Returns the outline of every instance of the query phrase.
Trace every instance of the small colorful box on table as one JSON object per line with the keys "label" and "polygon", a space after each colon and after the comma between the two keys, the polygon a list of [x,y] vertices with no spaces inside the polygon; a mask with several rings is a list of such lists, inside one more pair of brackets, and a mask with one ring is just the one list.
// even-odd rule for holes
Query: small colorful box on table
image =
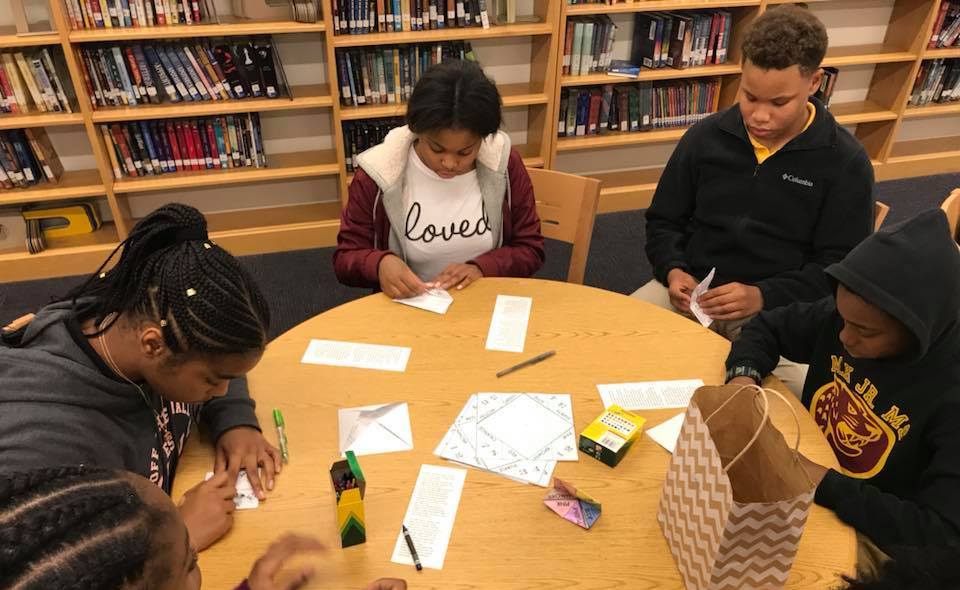
{"label": "small colorful box on table", "polygon": [[364,509],[363,502],[366,484],[365,479],[353,451],[347,451],[345,460],[337,461],[331,466],[330,473],[337,501],[337,522],[343,548],[366,542]]}
{"label": "small colorful box on table", "polygon": [[589,455],[612,467],[616,466],[623,458],[631,446],[641,434],[646,419],[616,405],[611,405],[602,414],[583,430],[579,439],[579,449]]}

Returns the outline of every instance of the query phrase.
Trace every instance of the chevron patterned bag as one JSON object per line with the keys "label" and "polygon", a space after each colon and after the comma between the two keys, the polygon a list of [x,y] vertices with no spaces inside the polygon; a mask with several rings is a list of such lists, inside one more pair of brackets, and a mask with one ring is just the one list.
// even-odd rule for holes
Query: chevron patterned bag
{"label": "chevron patterned bag", "polygon": [[[664,484],[658,512],[658,520],[688,590],[733,590],[782,588],[787,580],[813,499],[815,487],[798,461],[799,421],[795,410],[779,392],[754,386],[701,386],[691,400]],[[792,450],[769,419],[769,393],[780,397],[791,409],[797,422],[797,440]]]}

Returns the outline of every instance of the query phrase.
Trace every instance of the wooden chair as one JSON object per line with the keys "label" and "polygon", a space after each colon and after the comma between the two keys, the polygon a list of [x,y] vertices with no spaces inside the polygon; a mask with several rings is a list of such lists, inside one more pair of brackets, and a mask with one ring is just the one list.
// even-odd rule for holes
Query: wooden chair
{"label": "wooden chair", "polygon": [[528,168],[535,195],[538,214],[541,220],[541,230],[544,237],[573,244],[566,282],[579,284],[583,283],[598,202],[601,182],[595,179],[549,170]]}
{"label": "wooden chair", "polygon": [[874,231],[878,231],[881,227],[890,210],[889,206],[879,201],[875,201],[874,227]]}
{"label": "wooden chair", "polygon": [[952,236],[960,243],[960,187],[953,190],[941,205],[941,209],[946,213],[948,220]]}

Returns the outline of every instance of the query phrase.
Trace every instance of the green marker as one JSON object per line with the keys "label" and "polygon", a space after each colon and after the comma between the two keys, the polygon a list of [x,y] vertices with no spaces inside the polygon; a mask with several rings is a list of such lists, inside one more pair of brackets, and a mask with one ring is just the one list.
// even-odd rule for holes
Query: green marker
{"label": "green marker", "polygon": [[348,465],[354,476],[358,482],[365,479],[354,452],[351,450],[349,450],[345,453]]}
{"label": "green marker", "polygon": [[274,421],[277,429],[280,448],[283,463],[289,463],[289,454],[286,435],[284,430],[285,424],[284,419],[279,409],[273,408],[273,415]]}

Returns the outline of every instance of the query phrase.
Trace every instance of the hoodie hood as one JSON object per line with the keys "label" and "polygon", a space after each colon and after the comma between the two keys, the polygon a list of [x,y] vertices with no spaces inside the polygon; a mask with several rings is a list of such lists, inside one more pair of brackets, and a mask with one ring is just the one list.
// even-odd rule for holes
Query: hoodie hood
{"label": "hoodie hood", "polygon": [[[356,157],[360,166],[377,184],[384,193],[389,192],[402,178],[410,147],[418,137],[405,125],[393,129],[388,133],[383,142],[365,151]],[[509,137],[503,130],[484,138],[478,151],[477,164],[499,175],[505,175],[512,145]]]}
{"label": "hoodie hood", "polygon": [[904,324],[916,338],[920,348],[907,360],[918,360],[932,353],[955,351],[960,340],[960,252],[950,233],[948,221],[943,211],[936,208],[873,234],[858,245],[842,261],[825,268],[827,274]]}
{"label": "hoodie hood", "polygon": [[[77,309],[83,309],[90,300],[78,300],[76,309],[72,301],[60,301],[49,305],[41,309],[24,329],[19,346],[32,345],[51,354],[83,364],[90,365],[90,360],[71,338],[64,338],[64,323],[75,315]],[[54,326],[51,332],[47,331]]]}

